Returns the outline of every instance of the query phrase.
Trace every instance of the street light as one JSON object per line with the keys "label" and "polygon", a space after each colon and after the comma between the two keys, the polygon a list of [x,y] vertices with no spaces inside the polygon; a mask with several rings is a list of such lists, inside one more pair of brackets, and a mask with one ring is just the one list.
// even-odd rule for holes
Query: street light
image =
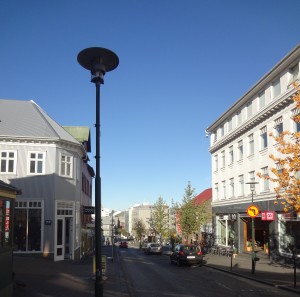
{"label": "street light", "polygon": [[[252,217],[252,223],[251,227],[252,231],[252,274],[256,273],[255,272],[255,263],[256,259],[255,252],[255,232],[254,221],[254,217]],[[245,183],[250,185],[250,189],[252,196],[252,205],[253,203],[253,197],[255,189],[255,184],[258,184],[258,182],[253,181]]]}
{"label": "street light", "polygon": [[101,188],[100,165],[100,84],[104,84],[104,77],[105,73],[114,69],[118,66],[119,62],[118,56],[113,52],[107,49],[99,47],[91,47],[83,50],[77,55],[77,60],[80,65],[91,72],[91,82],[95,83],[96,89],[96,122],[95,126],[96,130],[96,153],[95,157],[96,161],[95,188],[95,262],[96,266],[95,289],[95,297],[103,297],[102,275],[101,258],[102,258],[101,251]]}

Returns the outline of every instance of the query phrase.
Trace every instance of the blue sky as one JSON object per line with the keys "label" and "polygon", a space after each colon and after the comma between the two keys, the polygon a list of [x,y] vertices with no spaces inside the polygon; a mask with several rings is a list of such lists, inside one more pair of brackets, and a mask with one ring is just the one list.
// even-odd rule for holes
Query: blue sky
{"label": "blue sky", "polygon": [[236,101],[257,81],[299,43],[299,18],[300,0],[153,0],[124,0],[32,1],[0,0],[0,35],[1,39],[0,72],[0,99],[33,100],[61,125],[82,125],[91,127],[92,141],[91,165],[94,166],[95,142],[95,86],[89,82],[90,74],[77,63],[77,55],[82,49],[93,46],[105,47],[115,52],[120,58],[119,67],[105,76],[105,84],[101,86],[101,158],[102,206],[119,211],[142,202],[155,203],[160,195],[169,204],[172,200],[181,202],[188,180],[198,194],[211,186],[211,164],[209,150],[209,139],[205,137],[205,128],[212,123]]}

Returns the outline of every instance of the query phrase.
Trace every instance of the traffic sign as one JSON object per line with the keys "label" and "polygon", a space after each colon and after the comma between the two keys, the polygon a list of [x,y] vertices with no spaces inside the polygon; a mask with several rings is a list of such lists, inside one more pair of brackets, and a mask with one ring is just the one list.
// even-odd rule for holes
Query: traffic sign
{"label": "traffic sign", "polygon": [[247,214],[252,218],[253,218],[257,217],[260,211],[259,211],[258,207],[254,205],[250,205],[247,209]]}

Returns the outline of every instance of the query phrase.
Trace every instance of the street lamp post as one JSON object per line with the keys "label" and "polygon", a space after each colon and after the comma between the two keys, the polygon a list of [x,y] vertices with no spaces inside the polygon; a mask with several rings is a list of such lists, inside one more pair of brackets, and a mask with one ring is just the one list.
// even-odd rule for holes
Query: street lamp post
{"label": "street lamp post", "polygon": [[[252,235],[252,274],[255,274],[255,263],[256,259],[255,250],[255,232],[254,221],[254,217],[252,217],[251,225]],[[250,189],[252,198],[252,205],[253,203],[253,199],[255,188],[255,184],[258,184],[258,182],[252,181],[247,183],[245,183],[250,185]]]}
{"label": "street lamp post", "polygon": [[83,50],[77,55],[77,60],[80,65],[91,72],[91,82],[95,83],[96,89],[96,122],[95,126],[96,130],[96,153],[95,157],[96,161],[95,188],[95,262],[96,266],[95,285],[95,297],[103,297],[102,275],[101,258],[102,258],[101,251],[101,188],[100,165],[100,84],[104,84],[104,76],[106,72],[113,70],[118,66],[119,62],[118,56],[113,52],[107,49],[99,47],[91,47]]}

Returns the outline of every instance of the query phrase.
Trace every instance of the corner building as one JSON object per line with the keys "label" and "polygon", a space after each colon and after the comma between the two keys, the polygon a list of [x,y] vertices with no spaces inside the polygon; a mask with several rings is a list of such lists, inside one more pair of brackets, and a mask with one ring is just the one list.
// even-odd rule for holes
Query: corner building
{"label": "corner building", "polygon": [[[253,204],[257,206],[261,213],[254,219],[256,244],[258,249],[263,249],[273,257],[278,259],[291,257],[291,248],[300,248],[300,218],[294,213],[285,213],[280,203],[274,204],[276,198],[274,190],[275,184],[270,181],[259,178],[256,173],[272,175],[271,168],[277,167],[280,171],[279,164],[274,164],[273,160],[269,158],[270,154],[278,155],[275,142],[269,133],[278,134],[285,130],[293,132],[300,131],[300,125],[293,121],[293,116],[300,112],[295,107],[295,103],[291,98],[296,92],[292,82],[299,82],[300,45],[298,45],[267,73],[220,117],[207,128],[207,132],[210,136],[210,150],[212,162],[212,182],[213,194],[212,203],[214,243],[226,246],[235,246],[239,253],[245,252],[251,240],[251,219],[247,214],[247,209],[252,203],[252,197],[249,182],[257,181],[253,195]],[[265,220],[266,211],[270,215],[269,220]]]}

